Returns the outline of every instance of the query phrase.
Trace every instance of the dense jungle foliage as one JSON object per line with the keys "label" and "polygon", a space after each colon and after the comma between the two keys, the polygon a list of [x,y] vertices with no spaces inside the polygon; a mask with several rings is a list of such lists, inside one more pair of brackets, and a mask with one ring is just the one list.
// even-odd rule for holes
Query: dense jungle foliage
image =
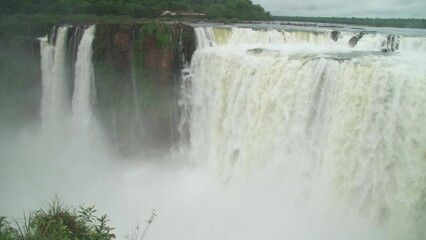
{"label": "dense jungle foliage", "polygon": [[35,14],[39,13],[58,14],[79,14],[102,15],[125,15],[140,18],[152,18],[159,17],[162,10],[177,10],[194,11],[206,13],[208,18],[213,19],[223,18],[228,19],[234,18],[241,20],[270,20],[270,14],[263,9],[260,5],[255,5],[249,0],[18,0],[0,0],[0,14]]}

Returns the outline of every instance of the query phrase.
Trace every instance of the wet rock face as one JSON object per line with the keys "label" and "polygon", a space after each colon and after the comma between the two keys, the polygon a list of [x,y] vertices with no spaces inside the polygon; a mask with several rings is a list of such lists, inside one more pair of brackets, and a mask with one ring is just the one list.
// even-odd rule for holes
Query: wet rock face
{"label": "wet rock face", "polygon": [[[139,57],[136,67],[156,72],[149,80],[166,84],[172,80],[174,72],[180,69],[181,61],[183,61],[182,57],[189,61],[195,49],[193,29],[189,25],[179,24],[147,23],[146,25],[142,24],[136,25],[97,25],[96,37],[94,45],[95,51],[95,60],[106,62],[116,67],[118,65],[121,72],[130,72],[135,56]],[[167,39],[159,39],[165,37]],[[149,25],[149,27],[144,26]]]}
{"label": "wet rock face", "polygon": [[355,47],[360,39],[364,36],[364,33],[358,33],[358,34],[354,36],[349,40],[349,44],[351,47]]}
{"label": "wet rock face", "polygon": [[114,36],[113,44],[117,47],[118,50],[123,51],[129,51],[129,50],[131,46],[131,34],[129,34],[129,31],[124,31],[122,32],[117,32]]}
{"label": "wet rock face", "polygon": [[183,24],[169,24],[154,22],[144,24],[124,25],[98,25],[94,45],[95,77],[97,95],[98,115],[107,134],[112,142],[124,153],[131,153],[145,147],[152,149],[167,148],[173,144],[176,124],[169,122],[177,116],[172,116],[179,82],[181,68],[185,61],[190,61],[192,55],[195,50],[195,41],[193,28]]}
{"label": "wet rock face", "polygon": [[[152,80],[157,82],[160,84],[166,84],[173,80],[173,73],[177,70],[178,56],[178,52],[176,47],[170,46],[161,46],[157,40],[155,35],[147,35],[141,37],[145,39],[143,41],[143,60],[139,67],[146,69],[150,69],[147,77]],[[166,37],[170,38],[170,44],[176,43],[176,39],[172,39],[177,37],[173,31],[175,29],[171,28],[163,31],[170,31],[170,35]]]}
{"label": "wet rock face", "polygon": [[382,52],[394,52],[399,49],[399,37],[394,35],[388,35],[386,40],[383,41],[381,45],[382,48],[381,49]]}
{"label": "wet rock face", "polygon": [[0,133],[4,129],[19,128],[40,120],[41,84],[40,55],[40,43],[37,38],[42,36],[46,33],[45,29],[39,29],[31,25],[23,27],[24,31],[20,32],[0,32],[0,126]]}
{"label": "wet rock face", "polygon": [[338,39],[340,35],[340,32],[334,30],[334,32],[333,30],[330,34],[331,39],[335,42],[337,42]]}

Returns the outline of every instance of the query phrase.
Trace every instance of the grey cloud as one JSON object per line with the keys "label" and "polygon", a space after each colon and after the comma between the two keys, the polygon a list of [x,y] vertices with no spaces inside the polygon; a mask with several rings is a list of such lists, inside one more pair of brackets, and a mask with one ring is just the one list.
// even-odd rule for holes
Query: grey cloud
{"label": "grey cloud", "polygon": [[254,2],[259,4],[274,15],[305,16],[325,16],[348,17],[383,17],[406,18],[426,18],[426,1],[422,0],[340,0],[323,0],[319,1],[313,0],[253,0]]}

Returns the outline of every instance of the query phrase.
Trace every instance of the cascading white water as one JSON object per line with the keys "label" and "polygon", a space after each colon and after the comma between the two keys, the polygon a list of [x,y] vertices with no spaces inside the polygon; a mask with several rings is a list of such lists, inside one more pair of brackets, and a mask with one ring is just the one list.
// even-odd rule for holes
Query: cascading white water
{"label": "cascading white water", "polygon": [[214,43],[213,39],[214,35],[212,31],[213,31],[213,28],[196,28],[195,31],[197,37],[196,42],[197,40],[197,49],[205,48],[213,45]]}
{"label": "cascading white water", "polygon": [[54,45],[51,45],[46,38],[41,39],[41,55],[42,81],[43,95],[41,109],[41,116],[44,128],[55,128],[63,124],[66,119],[69,106],[68,93],[68,89],[66,81],[66,44],[68,28],[66,27],[59,27],[57,31],[56,41]]}
{"label": "cascading white water", "polygon": [[186,101],[181,101],[186,109],[191,109],[189,118],[190,144],[189,154],[192,161],[202,164],[206,162],[226,177],[231,179],[254,174],[265,169],[280,173],[284,181],[295,177],[306,199],[319,183],[331,189],[335,197],[350,209],[381,224],[387,230],[389,239],[424,239],[426,219],[426,140],[426,77],[424,53],[425,37],[399,37],[399,51],[385,55],[380,51],[387,34],[367,34],[360,39],[354,48],[347,43],[354,34],[343,32],[336,43],[331,39],[329,33],[291,32],[272,30],[196,28],[197,46],[190,68],[190,85],[185,80],[183,85]]}
{"label": "cascading white water", "polygon": [[41,108],[40,114],[44,125],[46,124],[49,118],[50,112],[50,100],[51,102],[50,93],[50,86],[52,83],[52,69],[54,58],[54,47],[49,44],[47,37],[45,37],[40,39],[41,53],[41,61],[42,83],[42,91],[43,89]]}
{"label": "cascading white water", "polygon": [[80,43],[78,48],[77,59],[75,65],[75,84],[72,102],[73,120],[76,125],[85,130],[97,130],[97,124],[92,110],[96,95],[94,80],[94,70],[92,58],[92,44],[95,32],[95,26],[91,26],[85,29]]}
{"label": "cascading white water", "polygon": [[[319,31],[315,32],[305,31],[288,31],[272,29],[263,30],[257,30],[249,28],[219,28],[207,27],[205,28],[196,28],[195,32],[197,36],[197,49],[215,46],[237,46],[263,47],[267,44],[269,49],[284,49],[290,51],[301,50],[312,53],[323,52],[342,52],[365,51],[380,51],[382,46],[390,34],[383,33],[363,32],[361,37],[354,47],[349,46],[350,39],[360,34],[356,32],[339,32],[336,41],[332,40],[330,31]],[[398,36],[399,44],[399,50],[402,52],[426,52],[426,37],[422,36]]]}

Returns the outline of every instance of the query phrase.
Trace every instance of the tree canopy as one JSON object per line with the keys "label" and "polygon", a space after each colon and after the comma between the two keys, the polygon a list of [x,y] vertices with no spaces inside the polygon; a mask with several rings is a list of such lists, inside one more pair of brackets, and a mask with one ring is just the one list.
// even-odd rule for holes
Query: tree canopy
{"label": "tree canopy", "polygon": [[141,18],[150,18],[159,17],[161,10],[175,10],[194,11],[206,13],[208,18],[215,19],[222,18],[229,19],[233,18],[243,20],[269,20],[271,16],[269,12],[267,12],[259,5],[255,5],[249,0],[18,0],[0,0],[0,14],[5,14],[9,15],[18,13],[25,14],[47,13],[52,14],[80,14],[109,15],[124,15]]}

